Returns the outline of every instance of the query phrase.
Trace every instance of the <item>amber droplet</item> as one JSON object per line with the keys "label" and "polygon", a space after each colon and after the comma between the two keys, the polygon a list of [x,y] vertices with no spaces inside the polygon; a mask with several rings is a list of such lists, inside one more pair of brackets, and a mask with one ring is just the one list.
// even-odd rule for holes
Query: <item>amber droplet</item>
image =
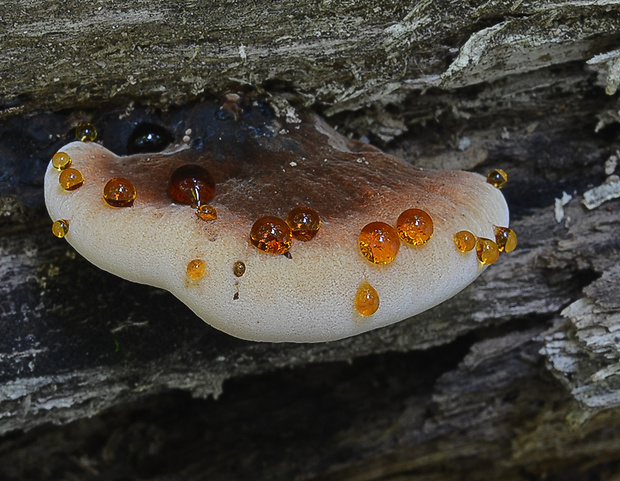
{"label": "amber droplet", "polygon": [[285,221],[277,217],[267,216],[256,221],[253,225],[250,232],[250,237],[252,245],[265,252],[273,254],[284,254],[288,252],[291,246],[292,240],[292,233]]}
{"label": "amber droplet", "polygon": [[62,152],[58,152],[52,156],[52,164],[54,168],[60,171],[70,166],[72,161],[70,156],[66,153]]}
{"label": "amber droplet", "polygon": [[186,271],[188,277],[194,280],[198,280],[204,277],[206,273],[207,266],[205,261],[201,259],[193,259],[188,263]]}
{"label": "amber droplet", "polygon": [[403,241],[413,245],[421,245],[427,242],[433,234],[433,222],[429,214],[422,210],[418,209],[408,209],[401,213],[397,220],[396,226],[400,237]]}
{"label": "amber droplet", "polygon": [[472,250],[476,245],[476,238],[474,234],[469,231],[464,230],[456,233],[454,237],[455,244],[458,250],[462,252],[467,252]]}
{"label": "amber droplet", "polygon": [[508,178],[506,172],[501,169],[494,169],[488,174],[487,178],[487,182],[497,188],[501,189],[506,185]]}
{"label": "amber droplet", "polygon": [[236,261],[233,265],[233,272],[236,277],[240,277],[244,275],[246,268],[245,264],[241,261]]}
{"label": "amber droplet", "polygon": [[367,281],[363,281],[360,285],[355,296],[354,304],[356,309],[361,315],[366,316],[374,314],[378,310],[380,302],[378,293]]}
{"label": "amber droplet", "polygon": [[300,206],[293,209],[288,215],[286,221],[290,228],[293,236],[297,239],[304,241],[309,241],[316,235],[320,228],[321,224],[321,219],[316,211],[306,206]]}
{"label": "amber droplet", "polygon": [[94,141],[97,137],[97,131],[93,124],[86,122],[81,122],[76,128],[75,135],[76,133],[76,139],[80,141],[86,142],[90,142]]}
{"label": "amber droplet", "polygon": [[59,238],[64,238],[67,234],[69,230],[69,220],[60,219],[55,221],[52,225],[52,231],[53,235]]}
{"label": "amber droplet", "polygon": [[217,219],[217,214],[216,209],[212,206],[208,204],[202,204],[197,208],[195,212],[196,216],[205,221],[211,221]]}
{"label": "amber droplet", "polygon": [[66,190],[71,191],[76,189],[80,187],[84,183],[84,179],[80,171],[76,169],[72,168],[65,168],[60,174],[59,178],[59,182],[62,188]]}
{"label": "amber droplet", "polygon": [[198,165],[192,164],[187,164],[176,169],[171,176],[168,187],[168,192],[175,203],[188,204],[195,208],[210,201],[214,197],[215,189],[215,183],[210,173],[204,168]]}
{"label": "amber droplet", "polygon": [[493,264],[498,260],[499,256],[499,250],[497,244],[493,241],[489,239],[485,238],[478,238],[476,242],[476,248],[477,256],[479,260],[482,264],[489,265]]}
{"label": "amber droplet", "polygon": [[392,261],[396,256],[400,247],[400,243],[398,234],[392,226],[383,222],[372,222],[364,227],[360,233],[358,243],[361,253],[371,262],[379,264],[386,264]]}
{"label": "amber droplet", "polygon": [[108,181],[103,190],[103,196],[105,200],[110,206],[117,207],[128,207],[132,206],[136,197],[136,190],[133,184],[129,180],[118,177]]}
{"label": "amber droplet", "polygon": [[509,253],[513,251],[516,247],[518,242],[516,233],[512,229],[505,227],[498,227],[496,226],[494,230],[496,241],[500,252],[504,252]]}

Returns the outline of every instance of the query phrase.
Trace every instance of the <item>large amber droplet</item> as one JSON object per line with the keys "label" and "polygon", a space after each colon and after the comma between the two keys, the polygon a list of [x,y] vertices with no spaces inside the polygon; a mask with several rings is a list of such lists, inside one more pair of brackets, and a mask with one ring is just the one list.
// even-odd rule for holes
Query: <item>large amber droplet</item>
{"label": "large amber droplet", "polygon": [[173,172],[169,181],[168,192],[175,203],[188,204],[195,208],[210,201],[214,197],[215,189],[215,183],[210,173],[204,168],[198,165],[193,164],[189,164],[180,167]]}
{"label": "large amber droplet", "polygon": [[433,234],[434,227],[432,219],[429,214],[422,210],[418,209],[408,209],[401,213],[397,220],[396,226],[400,237],[403,241],[413,245],[421,245],[427,242]]}
{"label": "large amber droplet", "polygon": [[488,174],[487,178],[487,182],[497,188],[501,189],[506,185],[508,178],[506,172],[501,169],[494,169]]}
{"label": "large amber droplet", "polygon": [[516,234],[512,229],[505,227],[495,227],[494,231],[497,244],[500,251],[501,252],[511,253],[516,247],[518,242]]}
{"label": "large amber droplet", "polygon": [[193,259],[188,263],[186,271],[189,278],[194,280],[198,280],[204,277],[206,273],[207,267],[206,262],[201,259]]}
{"label": "large amber droplet", "polygon": [[358,243],[361,253],[371,262],[379,264],[386,264],[392,261],[396,256],[400,247],[400,243],[398,234],[394,228],[388,224],[383,222],[372,222],[364,227],[360,233]]}
{"label": "large amber droplet", "polygon": [[117,207],[128,207],[132,206],[136,197],[136,190],[133,184],[129,180],[118,177],[108,181],[103,190],[103,196],[105,200],[110,206]]}
{"label": "large amber droplet", "polygon": [[208,204],[202,204],[197,208],[195,212],[196,216],[205,221],[211,221],[217,219],[217,214],[216,209],[212,206]]}
{"label": "large amber droplet", "polygon": [[97,137],[97,131],[93,124],[86,122],[81,122],[76,128],[75,135],[76,133],[76,139],[85,142],[90,142],[94,141]]}
{"label": "large amber droplet", "polygon": [[365,281],[360,284],[355,296],[354,303],[355,308],[361,315],[366,316],[372,315],[378,310],[380,303],[379,295],[375,289],[366,281]]}
{"label": "large amber droplet", "polygon": [[54,168],[60,171],[65,169],[70,166],[72,161],[70,156],[66,153],[62,152],[58,152],[52,156],[52,164]]}
{"label": "large amber droplet", "polygon": [[256,221],[252,227],[250,233],[250,237],[252,245],[265,252],[273,254],[284,254],[288,252],[291,246],[292,240],[292,234],[290,229],[285,221],[277,217],[267,216]]}
{"label": "large amber droplet", "polygon": [[59,238],[64,238],[67,234],[69,230],[69,220],[60,219],[55,221],[52,225],[52,234]]}
{"label": "large amber droplet", "polygon": [[290,228],[293,236],[297,239],[304,241],[309,241],[316,235],[320,228],[321,222],[319,215],[315,210],[305,206],[300,206],[293,209],[288,215],[286,221]]}
{"label": "large amber droplet", "polygon": [[475,247],[476,243],[476,238],[474,234],[467,230],[463,230],[456,233],[454,237],[455,244],[458,250],[462,252],[466,252],[470,251]]}
{"label": "large amber droplet", "polygon": [[80,171],[76,169],[72,168],[65,168],[60,174],[59,178],[59,182],[62,188],[69,191],[72,191],[80,187],[84,183],[84,179]]}
{"label": "large amber droplet", "polygon": [[476,244],[476,248],[477,256],[479,260],[482,264],[489,265],[493,264],[498,260],[499,256],[499,250],[497,244],[493,241],[489,239],[485,238],[478,238]]}

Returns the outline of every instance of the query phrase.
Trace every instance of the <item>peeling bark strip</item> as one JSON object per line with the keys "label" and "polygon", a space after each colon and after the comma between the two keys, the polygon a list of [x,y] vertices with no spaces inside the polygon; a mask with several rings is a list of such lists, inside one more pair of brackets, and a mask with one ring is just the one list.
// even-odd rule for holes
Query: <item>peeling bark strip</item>
{"label": "peeling bark strip", "polygon": [[[121,477],[146,479],[359,480],[564,479],[614,480],[620,470],[618,352],[620,200],[606,191],[617,175],[620,2],[402,2],[398,1],[300,2],[155,2],[3,2],[0,12],[0,380],[0,479],[108,479]],[[208,328],[170,296],[158,290],[123,282],[90,266],[49,232],[50,222],[42,208],[42,168],[80,120],[94,119],[108,138],[125,143],[123,118],[152,123],[169,106],[245,83],[281,93],[326,113],[340,130],[387,143],[388,149],[423,168],[505,169],[511,178],[505,192],[512,211],[511,225],[519,235],[519,248],[452,301],[410,321],[342,342],[309,346],[261,345],[235,340]],[[604,202],[588,210],[582,202],[599,191]]]}

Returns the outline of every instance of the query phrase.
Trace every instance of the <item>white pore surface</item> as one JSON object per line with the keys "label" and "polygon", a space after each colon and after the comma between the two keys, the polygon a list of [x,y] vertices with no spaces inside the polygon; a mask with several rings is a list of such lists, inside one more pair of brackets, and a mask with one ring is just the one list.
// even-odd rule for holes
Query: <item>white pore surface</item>
{"label": "white pore surface", "polygon": [[[503,195],[480,176],[478,194],[475,199],[464,199],[464,206],[454,206],[452,213],[444,218],[434,217],[435,231],[431,240],[423,246],[414,247],[403,243],[395,260],[387,265],[373,265],[362,257],[357,246],[358,233],[364,225],[374,219],[366,219],[361,215],[346,226],[324,222],[316,238],[309,242],[294,241],[291,251],[292,259],[262,253],[249,243],[250,223],[237,218],[222,205],[214,204],[218,212],[218,221],[207,223],[197,218],[189,206],[172,204],[165,209],[141,204],[139,191],[133,208],[111,208],[102,200],[103,187],[110,177],[92,173],[87,164],[100,155],[114,155],[99,145],[74,142],[61,149],[72,157],[74,167],[82,171],[85,177],[85,185],[72,192],[63,191],[58,182],[59,172],[49,165],[45,179],[45,200],[52,220],[67,219],[70,225],[66,240],[82,255],[98,267],[131,281],[156,286],[170,291],[206,322],[218,329],[243,339],[279,342],[318,342],[340,339],[407,319],[455,295],[475,279],[483,269],[474,251],[460,253],[455,247],[453,237],[458,230],[468,230],[481,237],[494,238],[494,226],[508,226],[509,214]],[[380,307],[374,315],[362,316],[354,309],[354,296],[363,280],[374,286],[380,298]],[[207,273],[200,281],[190,280],[186,274],[186,265],[197,257],[207,262]],[[234,276],[232,267],[237,260],[246,264],[246,273],[240,278]],[[402,207],[396,206],[394,222]]]}

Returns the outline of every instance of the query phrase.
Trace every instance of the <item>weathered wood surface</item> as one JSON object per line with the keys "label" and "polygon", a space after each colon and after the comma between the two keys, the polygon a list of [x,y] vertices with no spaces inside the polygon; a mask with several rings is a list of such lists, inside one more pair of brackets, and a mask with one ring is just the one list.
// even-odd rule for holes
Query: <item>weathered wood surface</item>
{"label": "weathered wood surface", "polygon": [[[620,324],[620,200],[612,200],[618,159],[620,2],[378,2],[361,0],[346,2],[62,2],[4,2],[0,7],[0,209],[0,432],[0,477],[8,479],[232,479],[445,480],[618,479],[620,430],[618,328]],[[104,123],[107,113],[133,102],[163,107],[246,83],[289,96],[330,116],[331,122],[354,135],[364,135],[420,166],[480,170],[501,166],[511,175],[506,191],[520,245],[459,296],[408,322],[341,342],[309,346],[258,344],[233,339],[206,326],[166,292],[124,282],[94,268],[51,235],[41,199],[42,169],[77,119],[90,115]],[[607,181],[609,200],[590,210],[583,205],[583,196]]]}

